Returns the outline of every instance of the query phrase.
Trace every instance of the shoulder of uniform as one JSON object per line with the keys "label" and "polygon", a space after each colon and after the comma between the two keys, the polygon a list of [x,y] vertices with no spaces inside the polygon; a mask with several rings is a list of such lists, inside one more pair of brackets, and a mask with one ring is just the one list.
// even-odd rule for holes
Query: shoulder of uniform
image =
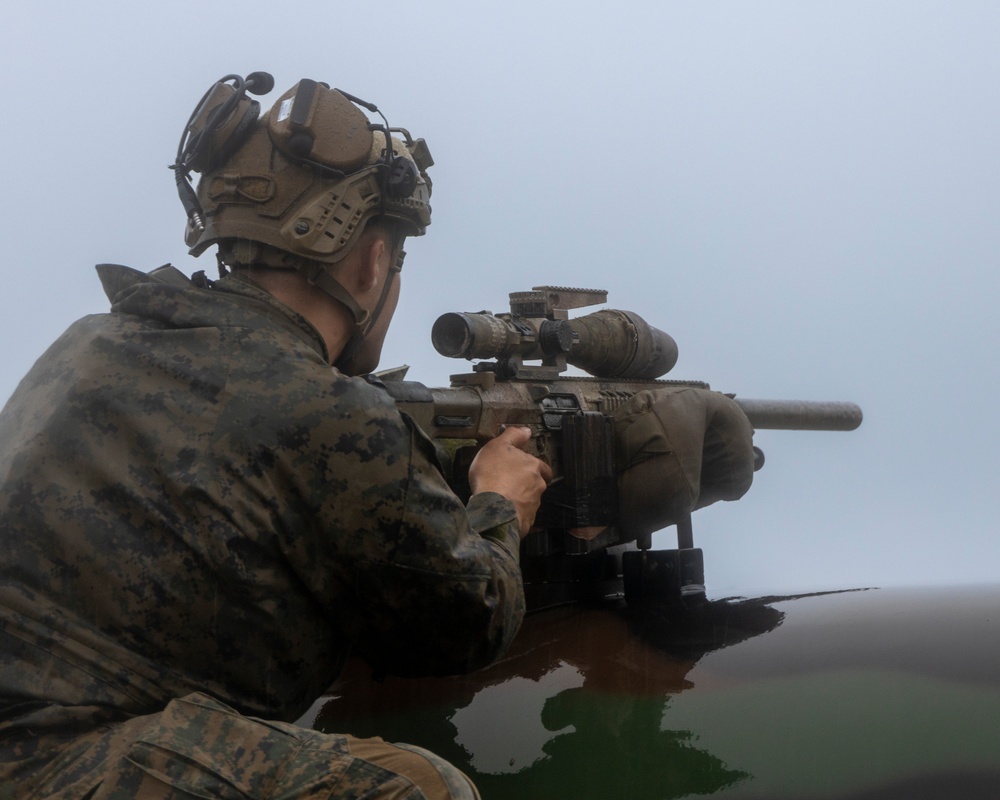
{"label": "shoulder of uniform", "polygon": [[95,267],[107,297],[113,302],[120,293],[138,284],[154,282],[179,288],[191,288],[191,280],[180,271],[168,263],[149,272],[145,272],[123,265],[107,263],[101,263]]}

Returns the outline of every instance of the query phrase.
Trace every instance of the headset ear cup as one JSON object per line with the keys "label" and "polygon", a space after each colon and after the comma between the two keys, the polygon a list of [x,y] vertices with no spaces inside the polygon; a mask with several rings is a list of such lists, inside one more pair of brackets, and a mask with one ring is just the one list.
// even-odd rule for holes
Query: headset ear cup
{"label": "headset ear cup", "polygon": [[231,127],[231,132],[225,137],[225,131],[220,131],[220,141],[211,143],[213,145],[211,153],[203,172],[210,172],[225,163],[239,148],[248,138],[253,131],[259,117],[260,103],[243,97],[234,115],[239,115],[235,127]]}
{"label": "headset ear cup", "polygon": [[416,165],[409,159],[402,156],[395,156],[390,165],[384,189],[389,196],[395,199],[407,198],[411,196],[416,188],[418,180],[418,170]]}

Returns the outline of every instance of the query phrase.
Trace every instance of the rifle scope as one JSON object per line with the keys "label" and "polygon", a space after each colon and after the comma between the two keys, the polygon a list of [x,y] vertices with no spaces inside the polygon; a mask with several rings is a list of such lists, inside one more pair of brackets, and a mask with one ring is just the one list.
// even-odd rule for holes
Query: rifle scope
{"label": "rifle scope", "polygon": [[545,318],[483,313],[447,313],[438,318],[432,329],[432,342],[437,352],[447,357],[473,359],[542,359],[565,354],[566,362],[598,378],[656,379],[670,371],[677,361],[678,349],[673,337],[647,323],[635,312],[607,309],[569,320],[553,320]]}

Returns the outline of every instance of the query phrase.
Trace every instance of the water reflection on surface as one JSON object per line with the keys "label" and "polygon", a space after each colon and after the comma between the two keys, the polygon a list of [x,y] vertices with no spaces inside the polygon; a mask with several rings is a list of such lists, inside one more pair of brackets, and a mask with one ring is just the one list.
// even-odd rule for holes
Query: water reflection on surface
{"label": "water reflection on surface", "polygon": [[[584,680],[580,672],[572,665],[562,662],[552,670],[534,680],[516,676],[484,688],[475,695],[469,705],[459,709],[450,718],[456,729],[456,744],[468,753],[471,766],[476,772],[501,775],[519,772],[546,758],[545,746],[554,736],[573,732],[576,728],[569,720],[562,725],[542,720],[548,698],[582,687]],[[484,725],[482,720],[489,720],[490,724]]]}
{"label": "water reflection on surface", "polygon": [[617,603],[550,610],[529,616],[509,653],[501,661],[470,676],[436,679],[372,681],[363,664],[351,664],[314,721],[318,729],[404,741],[427,747],[468,772],[485,798],[532,797],[670,798],[712,793],[751,777],[736,764],[727,764],[702,747],[690,730],[671,728],[669,710],[671,696],[692,687],[687,674],[703,655],[765,633],[780,625],[784,615],[764,601],[710,601],[693,613],[658,607],[637,612]]}
{"label": "water reflection on surface", "polygon": [[1000,585],[819,593],[707,603],[691,614],[664,607],[635,611],[616,603],[549,610],[529,616],[509,653],[495,665],[472,675],[443,679],[373,681],[362,663],[351,664],[314,721],[319,729],[412,742],[432,749],[469,773],[487,800],[514,798],[622,798],[646,800],[715,794],[731,799],[887,800],[891,798],[995,798],[1000,794]]}

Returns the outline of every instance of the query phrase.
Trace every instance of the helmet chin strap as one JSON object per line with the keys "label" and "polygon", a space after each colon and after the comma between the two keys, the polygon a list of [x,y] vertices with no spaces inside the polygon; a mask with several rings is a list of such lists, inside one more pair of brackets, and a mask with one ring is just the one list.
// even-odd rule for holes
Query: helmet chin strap
{"label": "helmet chin strap", "polygon": [[350,338],[333,364],[338,370],[350,375],[357,374],[352,371],[350,362],[355,358],[365,337],[380,317],[397,274],[400,272],[405,254],[401,249],[389,270],[374,310],[370,312],[362,308],[355,299],[322,265],[315,263],[304,265],[299,269],[309,282],[346,307],[354,320],[354,329]]}
{"label": "helmet chin strap", "polygon": [[222,263],[250,265],[255,263],[277,269],[293,269],[299,272],[307,281],[338,302],[346,309],[353,319],[353,332],[333,365],[346,374],[352,374],[350,363],[357,354],[364,339],[382,313],[396,274],[400,273],[405,253],[397,244],[393,247],[398,248],[395,258],[390,266],[378,300],[373,311],[364,310],[345,287],[326,270],[329,265],[302,257],[248,240],[234,240],[220,247],[220,275]]}

